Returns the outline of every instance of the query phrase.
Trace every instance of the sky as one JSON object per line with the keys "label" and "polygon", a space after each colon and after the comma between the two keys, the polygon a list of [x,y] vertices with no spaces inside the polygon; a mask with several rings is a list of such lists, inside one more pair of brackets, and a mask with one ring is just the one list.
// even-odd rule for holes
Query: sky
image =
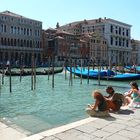
{"label": "sky", "polygon": [[43,29],[46,29],[50,27],[54,28],[56,27],[56,23],[59,22],[60,26],[71,22],[78,21],[86,19],[95,19],[100,17],[103,18],[105,17],[114,19],[132,25],[131,32],[131,38],[135,39],[140,40],[140,10],[140,0],[1,0],[0,5],[0,12],[7,10],[21,15],[30,18],[38,20],[43,22]]}

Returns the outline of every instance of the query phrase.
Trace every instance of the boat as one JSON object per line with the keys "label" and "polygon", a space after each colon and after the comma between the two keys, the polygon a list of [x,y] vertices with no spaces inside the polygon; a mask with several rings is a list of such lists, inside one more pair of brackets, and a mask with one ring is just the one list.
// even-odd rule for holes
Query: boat
{"label": "boat", "polygon": [[125,66],[126,69],[129,70],[130,73],[136,73],[140,74],[140,66]]}
{"label": "boat", "polygon": [[[12,75],[10,76],[28,76],[32,75],[32,71],[30,70],[27,71],[23,70],[24,71],[19,72],[21,71],[11,71],[11,75],[9,71],[5,71],[4,74],[4,75],[8,76]],[[44,69],[43,71],[36,71],[36,75],[46,75],[51,74],[49,75],[53,74],[53,72],[54,74],[61,73],[63,70],[63,68],[59,69],[54,69],[54,72],[53,71],[52,69],[48,70]],[[3,73],[1,70],[0,73]]]}
{"label": "boat", "polygon": [[97,70],[89,70],[89,73],[87,69],[84,70],[83,68],[81,71],[81,68],[75,68],[77,69],[72,68],[72,70],[69,69],[71,68],[67,68],[68,71],[71,71],[77,76],[80,77],[82,76],[82,78],[87,79],[87,78],[92,79],[98,79],[100,73],[100,78],[102,80],[118,81],[122,81],[133,80],[140,80],[140,74],[128,73],[115,73],[114,71],[108,70],[101,70],[100,72],[96,69]]}

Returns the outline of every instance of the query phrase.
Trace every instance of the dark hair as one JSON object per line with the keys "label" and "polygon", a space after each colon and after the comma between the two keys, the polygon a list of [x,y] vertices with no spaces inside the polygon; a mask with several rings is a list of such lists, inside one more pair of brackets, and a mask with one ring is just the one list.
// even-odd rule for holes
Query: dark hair
{"label": "dark hair", "polygon": [[139,90],[138,85],[135,81],[133,81],[129,84],[132,86],[133,86],[138,90]]}
{"label": "dark hair", "polygon": [[109,86],[105,89],[108,90],[113,90],[111,91],[115,92],[112,86]]}

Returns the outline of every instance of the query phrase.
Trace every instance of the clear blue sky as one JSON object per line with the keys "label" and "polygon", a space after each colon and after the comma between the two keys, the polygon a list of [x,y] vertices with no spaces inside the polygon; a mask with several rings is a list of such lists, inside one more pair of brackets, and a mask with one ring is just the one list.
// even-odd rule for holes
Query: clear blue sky
{"label": "clear blue sky", "polygon": [[1,12],[7,10],[14,12],[27,17],[42,21],[43,23],[43,28],[45,29],[49,27],[53,27],[54,28],[57,22],[59,22],[61,26],[62,25],[70,22],[87,19],[92,19],[101,17],[104,18],[104,17],[111,18],[133,25],[132,28],[132,38],[140,40],[140,10],[140,0],[1,0],[0,5],[0,10]]}

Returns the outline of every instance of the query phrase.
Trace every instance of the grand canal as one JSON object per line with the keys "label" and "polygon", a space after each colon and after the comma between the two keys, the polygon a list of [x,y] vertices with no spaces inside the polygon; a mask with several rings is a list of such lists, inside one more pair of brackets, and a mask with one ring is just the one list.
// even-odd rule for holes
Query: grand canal
{"label": "grand canal", "polygon": [[55,86],[52,90],[52,79],[51,75],[49,81],[47,76],[37,76],[36,81],[36,90],[31,92],[31,76],[23,77],[21,83],[19,77],[12,77],[12,93],[9,92],[9,77],[5,77],[5,82],[2,86],[0,90],[0,117],[1,121],[4,121],[8,123],[15,124],[20,127],[32,133],[36,133],[41,131],[55,127],[72,122],[88,117],[85,111],[86,105],[93,102],[91,95],[92,91],[98,89],[105,95],[105,89],[107,85],[112,85],[116,91],[122,93],[126,92],[129,88],[129,81],[123,82],[101,81],[101,86],[98,86],[98,80],[91,80],[88,85],[86,79],[82,80],[82,85],[79,78],[73,79],[73,86],[69,86],[69,73],[67,76],[67,80],[65,80],[64,72],[55,75]]}

